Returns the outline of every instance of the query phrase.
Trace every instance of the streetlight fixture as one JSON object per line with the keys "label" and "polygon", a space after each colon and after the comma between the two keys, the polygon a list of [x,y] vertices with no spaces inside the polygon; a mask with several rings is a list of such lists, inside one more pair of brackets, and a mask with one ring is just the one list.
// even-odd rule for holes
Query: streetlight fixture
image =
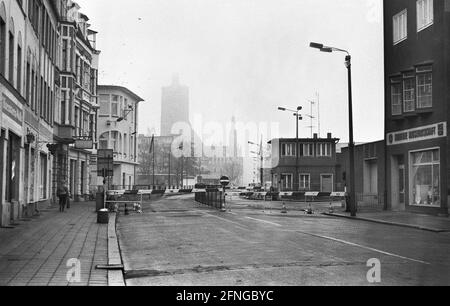
{"label": "streetlight fixture", "polygon": [[278,107],[278,110],[283,111],[287,111],[293,113],[293,114],[296,118],[296,167],[296,177],[294,180],[294,182],[298,181],[297,186],[299,187],[299,138],[299,122],[303,119],[300,114],[300,110],[301,111],[303,107],[298,105],[297,110],[294,110],[282,107]]}
{"label": "streetlight fixture", "polygon": [[319,49],[322,52],[330,53],[335,52],[343,52],[347,54],[345,60],[345,64],[348,71],[348,100],[349,122],[349,135],[350,141],[349,145],[350,165],[350,184],[349,203],[351,216],[355,218],[357,211],[356,197],[355,186],[355,166],[354,159],[355,151],[354,153],[355,146],[353,132],[353,117],[352,94],[351,59],[350,53],[346,50],[329,46],[324,46],[323,44],[311,42],[310,45],[311,48]]}

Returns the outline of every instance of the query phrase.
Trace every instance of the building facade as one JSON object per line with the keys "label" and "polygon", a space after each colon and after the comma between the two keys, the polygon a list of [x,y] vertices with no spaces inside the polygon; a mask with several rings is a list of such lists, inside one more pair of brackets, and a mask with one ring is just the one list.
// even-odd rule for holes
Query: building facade
{"label": "building facade", "polygon": [[448,119],[450,115],[449,101],[450,95],[449,77],[450,31],[450,9],[449,2],[444,0],[385,0],[384,4],[385,76],[385,105],[387,206],[393,210],[404,210],[439,215],[448,215],[449,171],[448,137],[449,133]]}
{"label": "building facade", "polygon": [[[384,140],[375,142],[355,145],[355,178],[355,187],[358,209],[367,209],[384,210],[386,207],[386,200],[385,159],[385,155],[386,145]],[[344,186],[345,191],[348,184],[347,178],[350,172],[349,161],[349,150],[346,146],[341,153],[337,153],[337,167],[336,180],[339,186]]]}
{"label": "building facade", "polygon": [[[296,139],[275,139],[269,142],[272,146],[272,186],[280,191],[295,191],[330,192],[342,191],[342,186],[337,185],[336,174],[337,159],[336,154],[336,145],[340,139],[333,138],[329,133],[327,138],[318,138],[316,133],[313,138],[304,138],[298,140],[298,148]],[[297,161],[297,149],[299,154],[298,169],[298,176],[296,175]]]}
{"label": "building facade", "polygon": [[[100,106],[98,117],[98,130],[99,138],[98,149],[112,149],[114,152],[114,175],[110,187],[117,189],[130,189],[136,184],[137,170],[139,163],[137,137],[138,125],[139,103],[145,101],[130,90],[124,87],[111,85],[98,85],[98,91]],[[97,185],[103,185],[103,177],[97,177]]]}
{"label": "building facade", "polygon": [[0,4],[0,97],[1,105],[0,124],[1,128],[0,145],[0,226],[6,226],[18,219],[28,217],[38,213],[40,208],[50,203],[54,186],[52,165],[54,159],[48,146],[53,143],[53,133],[55,125],[55,108],[59,94],[59,83],[60,51],[59,47],[61,10],[63,1],[31,0],[20,1],[2,0]]}

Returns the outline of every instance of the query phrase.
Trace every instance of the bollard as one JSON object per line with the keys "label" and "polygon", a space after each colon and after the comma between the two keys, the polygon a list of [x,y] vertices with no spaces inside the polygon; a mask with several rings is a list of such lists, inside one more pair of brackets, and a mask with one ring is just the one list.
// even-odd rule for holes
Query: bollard
{"label": "bollard", "polygon": [[129,215],[129,211],[126,203],[125,205],[125,209],[124,213],[125,215]]}
{"label": "bollard", "polygon": [[329,212],[331,214],[335,213],[334,212],[334,209],[332,205],[332,203],[330,203]]}
{"label": "bollard", "polygon": [[313,213],[312,207],[310,203],[309,205],[309,209],[308,207],[307,213],[308,215],[312,215]]}
{"label": "bollard", "polygon": [[283,203],[283,207],[282,208],[281,213],[285,214],[288,213],[285,203]]}

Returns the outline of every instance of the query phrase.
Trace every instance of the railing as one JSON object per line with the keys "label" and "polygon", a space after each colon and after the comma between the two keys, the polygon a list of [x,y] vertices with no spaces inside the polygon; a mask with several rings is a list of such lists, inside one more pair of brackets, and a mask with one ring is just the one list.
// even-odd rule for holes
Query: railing
{"label": "railing", "polygon": [[357,201],[358,209],[366,209],[383,210],[385,205],[384,206],[385,202],[384,195],[382,194],[363,194],[359,193],[361,194],[357,194]]}
{"label": "railing", "polygon": [[224,204],[224,201],[223,192],[219,191],[208,190],[205,192],[196,192],[195,195],[195,201],[201,204],[217,209],[222,209]]}

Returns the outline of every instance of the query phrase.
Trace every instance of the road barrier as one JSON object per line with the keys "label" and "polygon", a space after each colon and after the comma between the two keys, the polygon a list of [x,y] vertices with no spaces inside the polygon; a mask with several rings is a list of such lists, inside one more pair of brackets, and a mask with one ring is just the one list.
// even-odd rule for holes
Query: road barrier
{"label": "road barrier", "polygon": [[222,209],[224,204],[224,196],[223,192],[216,189],[207,190],[209,189],[205,190],[196,190],[195,195],[195,201],[201,204],[217,209]]}

